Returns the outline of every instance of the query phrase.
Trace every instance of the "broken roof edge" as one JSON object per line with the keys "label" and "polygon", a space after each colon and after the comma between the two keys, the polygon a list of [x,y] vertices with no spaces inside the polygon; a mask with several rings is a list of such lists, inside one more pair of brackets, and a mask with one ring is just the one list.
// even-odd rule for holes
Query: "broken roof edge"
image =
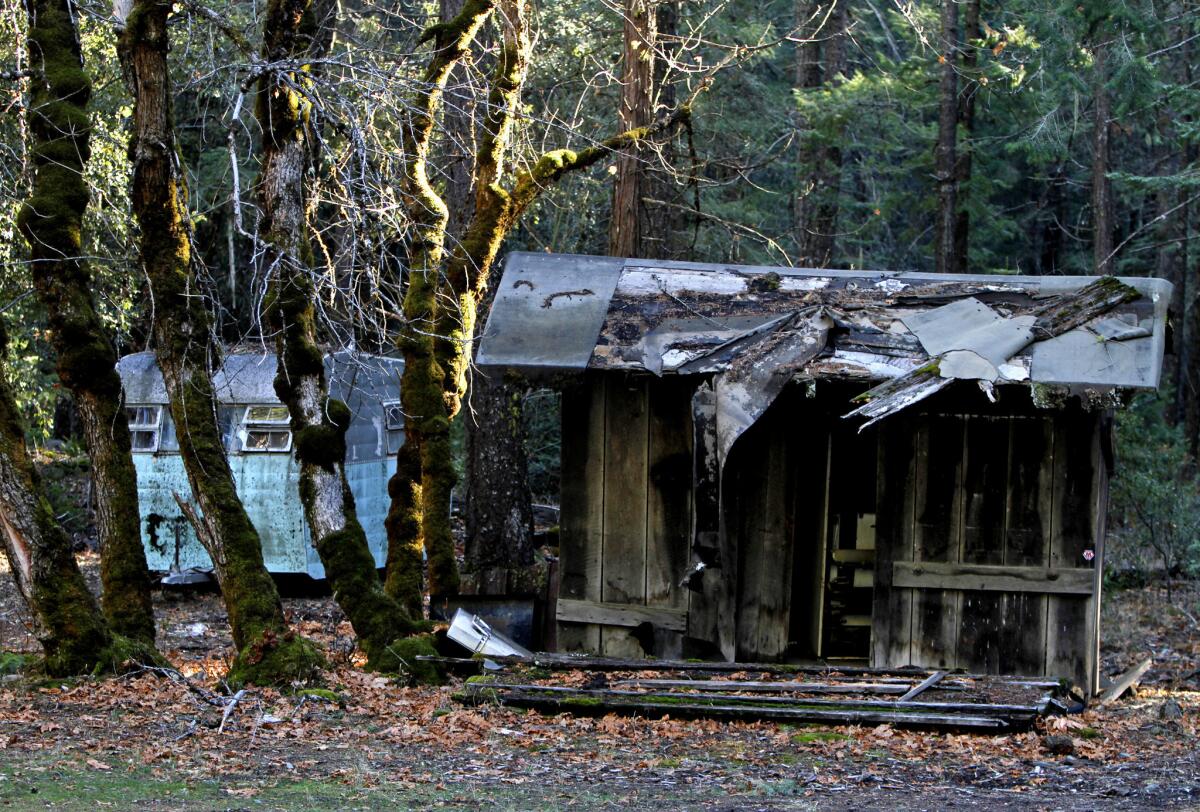
{"label": "broken roof edge", "polygon": [[[883,271],[798,268],[530,252],[512,252],[505,256],[497,285],[497,293],[478,347],[475,362],[479,367],[509,369],[533,376],[580,372],[589,368],[614,295],[627,271],[678,273],[704,273],[761,276],[772,274],[782,277],[896,283],[902,285],[934,282],[985,285],[999,290],[1026,290],[1039,297],[1078,290],[1099,279],[1094,276],[1029,276],[986,274],[943,274],[915,271]],[[1153,313],[1149,355],[1157,361],[1135,388],[1155,389],[1159,385],[1165,344],[1165,317],[1172,290],[1170,282],[1150,277],[1119,277],[1119,281],[1130,286],[1152,303]],[[1072,380],[1071,374],[1061,378],[1048,368],[1046,376],[1037,376],[1045,383],[1088,383],[1099,385],[1128,386],[1128,380]]]}

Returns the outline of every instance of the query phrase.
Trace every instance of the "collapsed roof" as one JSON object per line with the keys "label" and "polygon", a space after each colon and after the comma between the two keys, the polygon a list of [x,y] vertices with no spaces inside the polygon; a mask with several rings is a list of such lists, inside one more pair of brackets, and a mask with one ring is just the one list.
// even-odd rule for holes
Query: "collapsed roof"
{"label": "collapsed roof", "polygon": [[872,421],[937,391],[955,379],[978,380],[988,393],[994,384],[1047,384],[1068,387],[1073,394],[1100,395],[1119,389],[1152,389],[1158,387],[1171,285],[1163,280],[868,272],[741,266],[515,252],[508,256],[477,357],[477,364],[533,371],[642,370],[658,375],[715,373],[744,380],[751,389],[797,379],[856,379],[886,383],[869,392],[858,412]]}

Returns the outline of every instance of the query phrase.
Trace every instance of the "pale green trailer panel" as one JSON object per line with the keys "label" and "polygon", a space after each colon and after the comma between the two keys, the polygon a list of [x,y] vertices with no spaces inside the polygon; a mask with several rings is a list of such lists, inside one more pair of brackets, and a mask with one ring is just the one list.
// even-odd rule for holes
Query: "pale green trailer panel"
{"label": "pale green trailer panel", "polygon": [[[261,538],[267,570],[276,573],[302,573],[320,579],[325,571],[311,543],[298,492],[299,466],[294,456],[286,409],[274,394],[275,354],[262,352],[229,353],[213,378],[219,404],[218,415],[238,492]],[[152,353],[138,353],[123,357],[117,365],[123,381],[133,443],[143,541],[151,570],[167,572],[211,569],[211,562],[178,505],[174,494],[192,500],[161,376]],[[346,471],[357,509],[378,567],[383,567],[386,557],[385,519],[389,506],[387,483],[395,468],[395,454],[403,440],[403,417],[399,403],[400,359],[341,351],[325,358],[331,395],[347,402],[354,418],[347,433]]]}

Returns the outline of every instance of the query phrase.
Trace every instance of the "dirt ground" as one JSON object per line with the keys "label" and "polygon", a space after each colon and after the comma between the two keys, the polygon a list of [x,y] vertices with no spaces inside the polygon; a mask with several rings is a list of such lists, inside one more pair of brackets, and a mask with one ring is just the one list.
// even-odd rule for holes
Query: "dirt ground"
{"label": "dirt ground", "polygon": [[[161,647],[188,682],[151,672],[115,680],[33,681],[14,674],[0,677],[0,808],[22,809],[281,810],[328,809],[665,809],[760,810],[793,809],[1107,809],[1200,808],[1200,680],[1200,633],[1191,611],[1176,610],[1155,588],[1107,594],[1103,616],[1105,672],[1116,673],[1147,655],[1157,663],[1136,696],[1104,709],[1051,719],[1038,731],[1002,736],[907,732],[887,726],[850,728],[544,715],[496,707],[464,708],[451,698],[457,686],[412,689],[356,669],[352,631],[330,598],[294,596],[284,599],[293,623],[325,646],[334,665],[323,693],[248,690],[227,716],[212,695],[231,650],[222,604],[214,593],[161,592],[155,595]],[[7,572],[0,572],[0,650],[34,653],[38,650]],[[1200,586],[1177,588],[1176,603],[1194,609],[1200,601]],[[1067,735],[1070,753],[1051,754],[1046,738]],[[84,553],[80,562],[94,579],[96,557]]]}

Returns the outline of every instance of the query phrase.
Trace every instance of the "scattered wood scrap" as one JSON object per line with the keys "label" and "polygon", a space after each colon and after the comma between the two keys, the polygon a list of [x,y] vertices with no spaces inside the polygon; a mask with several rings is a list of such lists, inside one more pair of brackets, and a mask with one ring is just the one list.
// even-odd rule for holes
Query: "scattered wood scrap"
{"label": "scattered wood scrap", "polygon": [[1125,693],[1136,686],[1147,671],[1153,666],[1152,658],[1146,658],[1120,676],[1101,692],[1097,698],[1097,705],[1104,706],[1119,698]]}
{"label": "scattered wood scrap", "polygon": [[837,724],[890,724],[905,728],[1005,731],[1030,729],[1039,717],[1064,712],[1061,682],[1042,678],[1018,678],[907,670],[746,664],[624,661],[626,668],[616,668],[612,659],[573,658],[576,673],[568,674],[563,655],[537,655],[510,663],[504,674],[471,677],[456,698],[467,704],[497,703],[549,713],[606,714]]}

